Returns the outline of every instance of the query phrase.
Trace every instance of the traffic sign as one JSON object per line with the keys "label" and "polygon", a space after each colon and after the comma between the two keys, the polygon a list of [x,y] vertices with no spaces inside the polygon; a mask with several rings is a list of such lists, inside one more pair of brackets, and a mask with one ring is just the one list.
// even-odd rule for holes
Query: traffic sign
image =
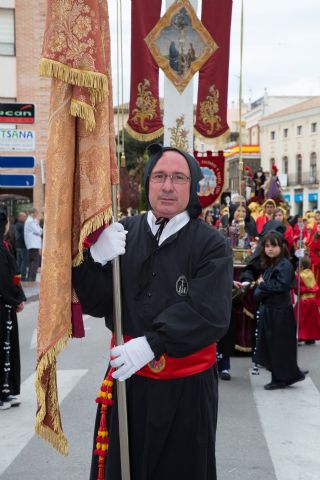
{"label": "traffic sign", "polygon": [[9,168],[34,168],[35,166],[35,158],[31,156],[0,156],[0,168],[8,169]]}
{"label": "traffic sign", "polygon": [[12,188],[33,188],[34,186],[35,180],[35,176],[33,175],[26,175],[18,174],[14,175],[4,174],[0,174],[0,189],[1,187]]}
{"label": "traffic sign", "polygon": [[33,124],[35,120],[35,108],[34,104],[20,103],[0,103],[0,123],[28,124]]}

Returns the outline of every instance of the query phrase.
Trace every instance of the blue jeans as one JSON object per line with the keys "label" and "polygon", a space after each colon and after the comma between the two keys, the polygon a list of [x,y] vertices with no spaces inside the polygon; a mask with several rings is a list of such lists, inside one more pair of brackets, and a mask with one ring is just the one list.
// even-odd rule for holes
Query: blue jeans
{"label": "blue jeans", "polygon": [[16,248],[16,257],[19,273],[20,271],[21,275],[23,281],[27,279],[26,273],[27,271],[28,256],[28,252],[26,248]]}

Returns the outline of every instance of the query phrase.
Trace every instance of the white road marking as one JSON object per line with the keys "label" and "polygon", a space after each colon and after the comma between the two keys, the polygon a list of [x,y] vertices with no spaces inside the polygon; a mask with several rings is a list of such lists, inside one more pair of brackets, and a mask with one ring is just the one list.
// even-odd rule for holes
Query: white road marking
{"label": "white road marking", "polygon": [[[6,411],[1,411],[0,425],[0,478],[3,473],[32,438],[35,433],[34,429],[35,421],[36,404],[35,391],[35,374],[34,374],[21,384],[21,405],[18,407],[12,407]],[[82,377],[87,373],[87,370],[82,370],[59,370],[57,375],[58,381],[59,400],[60,404],[77,384]]]}
{"label": "white road marking", "polygon": [[30,349],[35,349],[37,345],[37,329],[34,329],[32,337],[30,343]]}
{"label": "white road marking", "polygon": [[250,375],[251,382],[261,423],[274,467],[277,480],[320,480],[320,394],[309,376],[305,380],[285,389],[270,391],[263,390],[263,385],[270,382],[270,373],[260,369],[260,375]]}

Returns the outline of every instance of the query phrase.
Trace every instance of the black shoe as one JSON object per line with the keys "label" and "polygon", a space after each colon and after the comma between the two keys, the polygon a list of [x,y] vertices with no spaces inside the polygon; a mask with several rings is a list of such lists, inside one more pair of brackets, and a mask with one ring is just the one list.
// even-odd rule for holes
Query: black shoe
{"label": "black shoe", "polygon": [[315,344],[315,340],[306,340],[305,343],[305,345],[314,345]]}
{"label": "black shoe", "polygon": [[227,381],[231,380],[231,376],[229,372],[227,371],[229,370],[224,370],[220,372],[219,371],[219,376],[221,380],[227,380]]}
{"label": "black shoe", "polygon": [[264,389],[267,390],[273,390],[285,388],[287,385],[287,383],[283,382],[279,382],[273,381],[269,383],[265,385],[264,384]]}
{"label": "black shoe", "polygon": [[300,373],[293,379],[286,382],[287,387],[288,386],[298,382],[301,381],[305,380],[305,375],[301,370]]}
{"label": "black shoe", "polygon": [[13,396],[10,395],[3,399],[4,404],[5,403],[9,403],[11,406],[12,407],[16,407],[20,405],[21,403],[20,399],[14,396]]}

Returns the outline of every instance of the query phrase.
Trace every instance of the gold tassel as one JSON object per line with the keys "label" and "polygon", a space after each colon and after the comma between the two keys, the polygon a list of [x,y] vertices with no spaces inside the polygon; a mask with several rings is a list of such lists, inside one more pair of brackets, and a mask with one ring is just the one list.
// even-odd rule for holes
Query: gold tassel
{"label": "gold tassel", "polygon": [[[57,343],[48,350],[39,360],[36,369],[36,375],[35,386],[38,403],[38,410],[36,416],[35,430],[38,435],[52,445],[58,451],[64,455],[68,455],[68,443],[61,426],[57,393],[56,376],[56,357],[66,346],[69,338],[71,337],[72,331],[71,326],[63,336],[59,339]],[[52,430],[47,426],[43,424],[44,419],[46,415],[46,391],[50,391],[52,392],[50,400],[52,403],[52,414],[55,419],[54,425]],[[50,376],[48,382],[48,386],[47,390],[43,389],[42,380],[45,370],[50,368]]]}
{"label": "gold tassel", "polygon": [[82,70],[76,69],[51,59],[42,58],[39,65],[39,72],[40,76],[53,77],[70,84],[82,87],[87,87],[95,90],[94,95],[103,99],[108,93],[108,80],[107,76],[99,72]]}
{"label": "gold tassel", "polygon": [[94,129],[96,124],[94,114],[93,107],[84,102],[78,100],[72,99],[71,101],[70,110],[70,114],[73,116],[78,117],[84,120],[85,120],[85,124],[86,130],[92,132]]}
{"label": "gold tassel", "polygon": [[137,132],[131,128],[129,124],[125,124],[125,128],[129,135],[135,139],[136,140],[144,142],[148,142],[154,140],[158,138],[163,134],[164,130],[163,126],[158,130],[154,132],[147,134]]}
{"label": "gold tassel", "polygon": [[78,266],[82,263],[83,259],[83,243],[87,236],[102,226],[109,223],[112,218],[113,214],[111,206],[106,210],[96,215],[91,219],[87,220],[82,227],[80,232],[80,236],[78,248],[78,252],[73,261],[73,265],[74,267]]}

